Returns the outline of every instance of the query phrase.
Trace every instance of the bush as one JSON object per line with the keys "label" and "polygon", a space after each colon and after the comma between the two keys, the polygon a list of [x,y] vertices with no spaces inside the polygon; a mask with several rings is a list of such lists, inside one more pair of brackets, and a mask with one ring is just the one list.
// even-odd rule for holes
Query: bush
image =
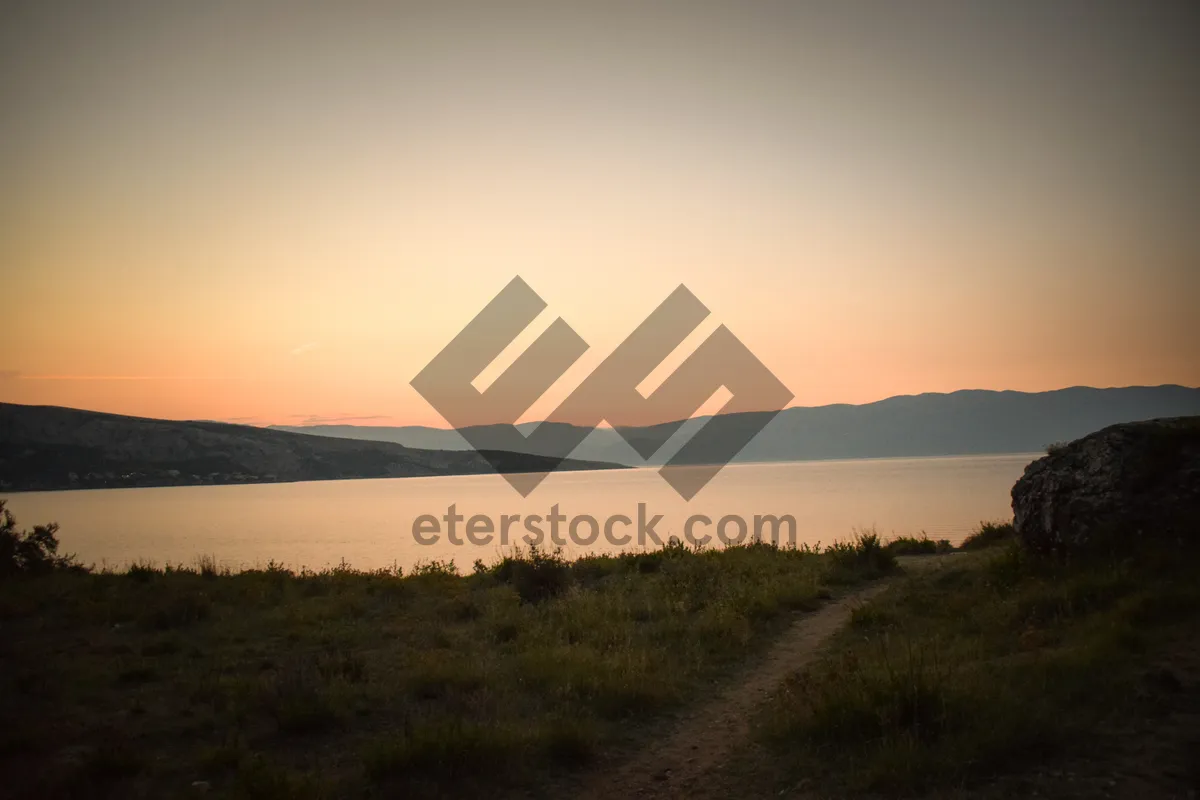
{"label": "bush", "polygon": [[533,546],[527,556],[519,552],[511,556],[506,556],[492,568],[492,574],[498,581],[512,585],[523,603],[537,603],[561,593],[570,585],[572,578],[570,565],[558,550],[548,553]]}
{"label": "bush", "polygon": [[693,552],[676,537],[672,536],[669,541],[656,551],[636,552],[623,552],[619,557],[626,566],[633,571],[644,574],[652,573],[660,571],[664,563],[671,559],[688,557]]}
{"label": "bush", "polygon": [[896,566],[895,555],[883,546],[881,538],[874,530],[856,532],[855,537],[852,541],[836,543],[825,550],[831,557],[836,567],[862,578],[871,578],[892,571]]}
{"label": "bush", "polygon": [[902,536],[886,543],[885,549],[894,555],[924,555],[939,554],[953,551],[954,547],[946,539],[934,540],[930,539],[923,531],[920,537]]}
{"label": "bush", "polygon": [[977,550],[1015,538],[1015,530],[1011,522],[981,522],[979,528],[974,532],[967,536],[959,546],[960,550]]}
{"label": "bush", "polygon": [[[420,577],[447,578],[458,577],[458,570],[453,560],[443,561],[434,559],[428,562],[418,562],[412,568],[410,575]],[[341,567],[333,569],[336,575],[339,571],[343,574],[352,574],[353,570],[343,561]]]}
{"label": "bush", "polygon": [[0,499],[0,575],[49,572],[56,569],[79,568],[74,555],[58,555],[59,543],[57,537],[58,525],[54,523],[34,527],[32,531],[17,531],[15,518],[6,507],[6,502]]}

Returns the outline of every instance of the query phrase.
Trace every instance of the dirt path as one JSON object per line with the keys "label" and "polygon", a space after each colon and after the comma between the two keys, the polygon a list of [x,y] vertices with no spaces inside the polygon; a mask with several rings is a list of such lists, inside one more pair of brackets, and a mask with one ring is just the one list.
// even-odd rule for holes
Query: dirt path
{"label": "dirt path", "polygon": [[593,779],[580,795],[585,798],[636,798],[697,797],[705,794],[702,778],[710,771],[720,766],[732,751],[748,737],[750,719],[754,711],[787,676],[808,664],[819,651],[820,645],[847,622],[853,609],[883,591],[891,583],[883,582],[849,594],[799,618],[772,646],[764,658],[745,670],[715,699],[696,708],[682,719],[668,735],[613,771]]}

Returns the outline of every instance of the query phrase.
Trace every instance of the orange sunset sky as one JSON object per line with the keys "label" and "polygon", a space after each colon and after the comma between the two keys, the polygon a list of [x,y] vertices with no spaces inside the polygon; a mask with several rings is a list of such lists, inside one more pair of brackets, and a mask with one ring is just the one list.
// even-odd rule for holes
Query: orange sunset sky
{"label": "orange sunset sky", "polygon": [[659,3],[323,4],[13,2],[0,7],[0,275],[5,320],[0,338],[0,401],[53,404],[146,416],[279,423],[443,424],[408,382],[515,274],[524,278],[550,306],[536,328],[561,315],[592,348],[525,417],[540,418],[678,284],[685,284],[727,325],[795,394],[794,404],[860,403],[913,392],[1200,382],[1200,124],[1200,13],[1192,3]]}

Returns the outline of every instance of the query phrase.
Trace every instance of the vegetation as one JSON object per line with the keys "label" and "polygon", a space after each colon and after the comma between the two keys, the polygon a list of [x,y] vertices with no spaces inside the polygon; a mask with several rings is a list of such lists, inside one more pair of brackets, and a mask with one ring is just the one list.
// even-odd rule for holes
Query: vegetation
{"label": "vegetation", "polygon": [[[336,438],[218,422],[157,420],[75,409],[0,403],[0,489],[16,491],[155,486],[258,483],[283,481],[490,473],[495,470],[487,458],[474,451],[411,449],[392,442]],[[508,472],[611,468],[617,465],[516,453],[490,454]]]}
{"label": "vegetation", "polygon": [[23,573],[40,573],[58,569],[78,568],[74,555],[58,555],[57,524],[35,526],[32,531],[19,531],[14,516],[7,508],[5,500],[0,500],[0,577]]}
{"label": "vegetation", "polygon": [[0,782],[9,796],[159,796],[184,794],[198,780],[220,795],[261,797],[435,795],[472,796],[564,777],[683,703],[700,698],[801,612],[817,607],[835,585],[882,575],[895,563],[876,536],[823,552],[751,545],[719,551],[696,551],[673,544],[659,551],[565,561],[556,553],[518,553],[461,577],[453,563],[427,562],[403,576],[398,569],[362,573],[347,567],[295,574],[277,565],[230,575],[208,560],[189,567],[139,564],[122,573],[54,570],[0,581]]}
{"label": "vegetation", "polygon": [[828,578],[833,583],[854,583],[864,578],[873,579],[887,574],[895,569],[897,563],[894,555],[885,548],[878,534],[872,530],[857,532],[851,540],[832,544],[825,551],[833,563]]}
{"label": "vegetation", "polygon": [[923,531],[920,537],[904,536],[890,540],[886,545],[887,550],[894,555],[898,556],[943,554],[954,550],[954,546],[946,539],[935,540],[929,538]]}
{"label": "vegetation", "polygon": [[991,547],[997,544],[1015,539],[1015,530],[1011,522],[985,522],[980,523],[979,528],[974,532],[968,535],[958,547],[962,550],[978,550]]}
{"label": "vegetation", "polygon": [[[1028,769],[1052,757],[1087,751],[1105,722],[1146,717],[1154,690],[1145,677],[1162,673],[1151,668],[1164,653],[1191,642],[1200,613],[1200,591],[1194,583],[1194,553],[1146,553],[1120,560],[1060,562],[1031,557],[1015,541],[944,565],[943,569],[909,577],[854,613],[851,625],[816,664],[788,680],[758,719],[759,738],[770,754],[754,771],[766,794],[807,778],[830,797],[865,792],[905,793],[977,785],[1001,773]],[[1168,671],[1165,683],[1177,681]]]}
{"label": "vegetation", "polygon": [[[651,732],[668,711],[699,701],[802,612],[815,608],[838,587],[893,573],[897,557],[944,553],[949,545],[920,536],[885,542],[872,530],[829,548],[781,549],[764,543],[707,552],[672,543],[657,551],[565,560],[558,552],[517,552],[462,576],[453,562],[429,561],[410,570],[292,572],[274,563],[235,575],[204,558],[191,567],[136,564],[124,572],[88,572],[58,554],[54,525],[19,533],[7,512],[1,525],[12,564],[0,586],[0,778],[9,796],[162,796],[202,789],[231,797],[462,796],[570,785],[570,775]],[[1044,560],[1023,551],[1008,524],[984,523],[952,558],[908,562],[924,565],[851,613],[851,623],[809,667],[788,679],[753,718],[754,740],[728,761],[740,794],[773,796],[806,780],[823,796],[979,789],[993,779],[1087,750],[1111,719],[1145,719],[1147,698],[1179,681],[1153,665],[1192,635],[1200,618],[1200,591],[1189,572],[1196,553],[1146,552],[1117,559]]]}

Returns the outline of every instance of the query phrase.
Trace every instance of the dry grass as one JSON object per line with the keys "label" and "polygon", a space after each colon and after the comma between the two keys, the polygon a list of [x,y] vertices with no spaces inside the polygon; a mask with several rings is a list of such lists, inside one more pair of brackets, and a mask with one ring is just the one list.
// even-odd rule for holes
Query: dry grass
{"label": "dry grass", "polygon": [[804,776],[830,796],[866,793],[905,794],[954,787],[971,787],[1001,774],[1030,768],[1058,755],[1086,748],[1100,722],[1128,714],[1145,664],[1174,641],[1193,634],[1200,615],[1200,597],[1190,565],[1195,555],[1176,552],[1145,553],[1119,561],[1075,561],[1071,565],[1030,557],[1012,541],[980,556],[956,561],[941,571],[913,576],[855,612],[852,623],[821,662],[789,680],[758,721],[759,736],[771,754],[761,792],[773,794]]}
{"label": "dry grass", "polygon": [[757,545],[703,553],[672,546],[661,551],[565,562],[555,554],[529,553],[459,576],[451,563],[427,563],[406,576],[390,571],[364,573],[345,567],[296,575],[278,566],[228,575],[209,560],[189,568],[138,565],[123,574],[56,572],[0,582],[0,782],[12,796],[130,796],[175,796],[202,780],[218,795],[270,797],[418,794],[470,796],[504,787],[532,786],[575,769],[660,714],[698,698],[719,678],[768,642],[799,611],[816,607],[829,593],[826,584],[866,579],[888,570],[893,562],[875,539],[819,553]]}

